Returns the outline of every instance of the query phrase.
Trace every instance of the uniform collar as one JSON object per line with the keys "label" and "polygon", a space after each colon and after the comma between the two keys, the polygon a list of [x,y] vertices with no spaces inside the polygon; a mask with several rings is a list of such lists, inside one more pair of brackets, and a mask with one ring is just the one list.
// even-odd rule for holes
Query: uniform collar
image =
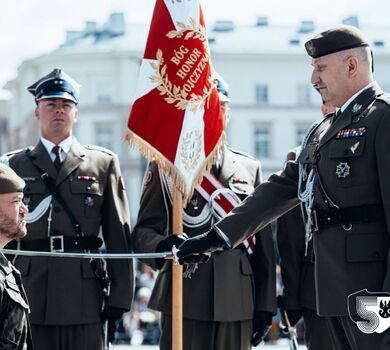
{"label": "uniform collar", "polygon": [[[344,111],[353,100],[365,90],[375,85],[376,84],[375,81],[373,81],[367,85],[357,92],[346,101],[340,108],[341,112],[345,112]],[[337,112],[340,109],[336,109]]]}
{"label": "uniform collar", "polygon": [[[63,152],[67,155],[72,145],[73,141],[73,136],[71,135],[65,139],[58,144],[58,146],[60,146]],[[56,146],[57,145],[43,137],[41,137],[41,141],[45,148],[49,154],[51,153],[54,146]]]}

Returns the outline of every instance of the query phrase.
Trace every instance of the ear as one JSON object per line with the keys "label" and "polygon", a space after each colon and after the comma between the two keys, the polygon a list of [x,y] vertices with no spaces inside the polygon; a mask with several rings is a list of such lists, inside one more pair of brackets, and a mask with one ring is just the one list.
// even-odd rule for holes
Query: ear
{"label": "ear", "polygon": [[350,56],[347,60],[348,74],[351,76],[357,75],[356,74],[358,70],[358,59],[354,56]]}
{"label": "ear", "polygon": [[37,106],[34,111],[35,118],[38,120],[40,119],[39,116],[39,107]]}
{"label": "ear", "polygon": [[76,108],[73,120],[74,123],[77,123],[78,119],[78,109]]}

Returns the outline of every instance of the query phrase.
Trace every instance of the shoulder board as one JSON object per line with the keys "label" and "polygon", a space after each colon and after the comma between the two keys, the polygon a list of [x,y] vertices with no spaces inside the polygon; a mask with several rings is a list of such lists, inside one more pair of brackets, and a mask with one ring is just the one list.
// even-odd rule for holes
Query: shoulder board
{"label": "shoulder board", "polygon": [[390,95],[389,93],[385,93],[377,97],[378,100],[382,100],[383,101],[389,105],[390,105]]}
{"label": "shoulder board", "polygon": [[84,146],[86,149],[99,151],[110,155],[113,156],[115,155],[115,153],[108,149],[100,146],[94,145],[84,145]]}
{"label": "shoulder board", "polygon": [[229,150],[236,154],[238,154],[251,159],[256,160],[257,160],[256,158],[249,154],[244,152],[240,151],[230,148],[229,149]]}
{"label": "shoulder board", "polygon": [[24,154],[28,152],[34,147],[30,146],[27,146],[29,147],[26,147],[14,150],[6,153],[1,156],[0,157],[0,163],[2,163],[8,165],[9,165],[9,160],[14,156],[18,154]]}

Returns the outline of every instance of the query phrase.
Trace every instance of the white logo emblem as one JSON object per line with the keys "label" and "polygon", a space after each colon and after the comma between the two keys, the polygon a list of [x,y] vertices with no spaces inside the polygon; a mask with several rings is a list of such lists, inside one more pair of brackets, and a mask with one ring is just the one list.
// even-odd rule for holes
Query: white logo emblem
{"label": "white logo emblem", "polygon": [[336,169],[336,173],[339,178],[346,178],[350,173],[350,166],[346,163],[341,162],[337,165]]}
{"label": "white logo emblem", "polygon": [[356,325],[361,332],[368,334],[375,333],[384,333],[390,326],[390,294],[385,292],[370,293],[365,289],[348,296],[348,312],[351,319]]}
{"label": "white logo emblem", "polygon": [[363,106],[359,104],[355,104],[352,109],[352,112],[355,113],[359,111],[360,111],[360,110],[362,107]]}

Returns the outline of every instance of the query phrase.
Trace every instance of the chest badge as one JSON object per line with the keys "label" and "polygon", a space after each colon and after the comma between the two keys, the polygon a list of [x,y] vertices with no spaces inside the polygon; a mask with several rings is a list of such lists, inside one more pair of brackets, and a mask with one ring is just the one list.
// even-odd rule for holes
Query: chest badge
{"label": "chest badge", "polygon": [[87,207],[93,207],[94,203],[94,201],[92,197],[91,196],[87,196],[84,201],[84,205]]}
{"label": "chest badge", "polygon": [[350,173],[350,165],[349,167],[348,163],[340,162],[336,167],[336,173],[339,179],[340,178],[346,178]]}
{"label": "chest badge", "polygon": [[360,141],[357,142],[350,147],[351,152],[352,152],[354,155],[360,143]]}
{"label": "chest badge", "polygon": [[24,196],[23,201],[24,205],[28,207],[31,203],[31,197],[29,196]]}
{"label": "chest badge", "polygon": [[360,111],[362,107],[363,106],[359,104],[355,104],[352,109],[352,113],[356,113]]}

